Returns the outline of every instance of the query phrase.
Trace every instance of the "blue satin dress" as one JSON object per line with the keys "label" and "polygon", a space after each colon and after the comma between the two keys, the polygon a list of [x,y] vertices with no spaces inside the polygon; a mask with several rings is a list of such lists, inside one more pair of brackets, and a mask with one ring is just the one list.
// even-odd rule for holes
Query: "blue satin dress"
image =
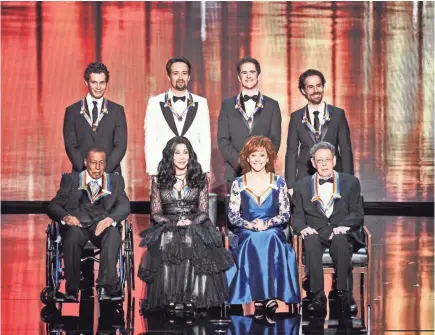
{"label": "blue satin dress", "polygon": [[[269,186],[259,197],[248,188],[245,175],[234,180],[232,187],[229,208],[229,220],[236,238],[236,243],[232,243],[231,251],[236,263],[226,273],[230,292],[228,303],[233,304],[242,304],[257,300],[277,299],[287,303],[300,303],[300,293],[295,253],[291,245],[287,243],[283,228],[290,220],[290,207],[285,179],[271,172]],[[255,218],[260,218],[271,226],[266,231],[255,231],[244,228],[246,224],[252,222]]]}

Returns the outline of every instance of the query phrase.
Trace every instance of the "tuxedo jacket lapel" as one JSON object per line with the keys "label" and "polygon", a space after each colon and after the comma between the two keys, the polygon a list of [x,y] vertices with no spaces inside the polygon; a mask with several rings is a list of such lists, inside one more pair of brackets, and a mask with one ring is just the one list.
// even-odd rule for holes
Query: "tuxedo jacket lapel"
{"label": "tuxedo jacket lapel", "polygon": [[252,132],[253,131],[255,127],[259,122],[261,117],[264,112],[265,106],[263,106],[258,109],[253,116],[252,127],[251,125],[250,132]]}
{"label": "tuxedo jacket lapel", "polygon": [[243,123],[248,131],[249,135],[254,127],[249,127],[249,125],[243,114],[246,114],[244,101],[241,93],[239,93],[235,98],[235,108],[239,116],[243,122]]}
{"label": "tuxedo jacket lapel", "polygon": [[311,121],[307,118],[310,116],[306,116],[306,107],[304,107],[300,112],[301,122],[304,130],[312,140],[314,145],[314,143],[316,143],[314,134],[313,133],[309,128],[308,126],[308,122]]}
{"label": "tuxedo jacket lapel", "polygon": [[333,174],[334,179],[333,184],[333,189],[332,193],[331,198],[328,203],[323,203],[320,197],[318,186],[317,178],[317,174],[314,174],[311,178],[311,182],[310,186],[311,190],[311,202],[318,212],[319,212],[325,217],[326,217],[325,213],[328,209],[333,203],[333,210],[329,218],[332,217],[337,208],[340,204],[339,200],[340,200],[343,188],[344,187],[343,182],[338,173],[334,171]]}
{"label": "tuxedo jacket lapel", "polygon": [[[333,211],[330,217],[332,218],[339,210],[345,202],[341,201],[341,195],[344,194],[345,188],[346,187],[345,182],[342,178],[339,178],[339,192],[340,198],[336,198],[334,202],[334,206]],[[338,173],[337,174],[338,176]]]}
{"label": "tuxedo jacket lapel", "polygon": [[316,182],[315,175],[313,175],[310,182],[310,189],[311,191],[309,195],[311,197],[309,197],[311,205],[315,210],[317,213],[326,218],[326,216],[324,212],[320,209],[319,204],[320,198],[318,194]]}
{"label": "tuxedo jacket lapel", "polygon": [[160,102],[160,106],[164,117],[168,125],[173,132],[176,136],[180,136],[176,127],[172,111],[167,107],[165,107],[165,102]]}
{"label": "tuxedo jacket lapel", "polygon": [[90,125],[86,119],[85,114],[91,119],[90,112],[88,108],[88,104],[87,103],[86,98],[82,100],[83,106],[81,107],[81,111],[85,112],[84,113],[82,116],[83,123],[85,124],[85,129],[87,129],[91,134],[94,139],[95,139],[97,134],[92,130],[92,126]]}
{"label": "tuxedo jacket lapel", "polygon": [[113,115],[111,113],[109,118],[109,101],[104,98],[102,107],[101,108],[100,112],[101,118],[98,124],[98,126],[96,130],[96,133],[103,132],[101,126],[110,121],[109,120]]}
{"label": "tuxedo jacket lapel", "polygon": [[[198,107],[198,103],[197,102],[192,105],[187,113],[185,122],[183,128],[181,136],[184,136],[192,124],[193,121],[196,115]],[[174,125],[175,127],[175,122]]]}
{"label": "tuxedo jacket lapel", "polygon": [[322,125],[321,132],[321,141],[324,141],[324,139],[328,131],[328,128],[330,121],[331,114],[330,107],[331,109],[330,105],[326,104],[326,107],[325,114],[326,112],[324,124]]}

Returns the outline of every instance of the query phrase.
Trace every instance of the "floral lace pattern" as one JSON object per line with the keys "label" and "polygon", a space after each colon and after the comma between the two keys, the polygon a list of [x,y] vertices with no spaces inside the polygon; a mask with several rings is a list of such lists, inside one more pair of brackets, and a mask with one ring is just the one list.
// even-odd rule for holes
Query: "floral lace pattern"
{"label": "floral lace pattern", "polygon": [[164,214],[163,205],[172,204],[176,205],[179,200],[182,200],[187,203],[193,203],[198,202],[197,213],[191,215],[187,218],[191,220],[193,224],[198,224],[203,222],[208,219],[209,203],[208,196],[209,188],[208,186],[208,181],[201,190],[197,189],[190,189],[180,198],[176,198],[171,190],[159,190],[156,178],[154,178],[152,183],[151,192],[151,219],[156,224],[176,224],[178,220],[174,220],[173,216]]}
{"label": "floral lace pattern", "polygon": [[[242,177],[239,177],[234,181],[231,189],[231,193],[229,205],[228,214],[229,220],[232,225],[240,227],[246,227],[250,222],[242,218],[243,210],[244,210],[241,206],[241,192],[243,191],[240,186],[241,185]],[[277,226],[282,225],[290,220],[290,203],[287,191],[286,181],[280,176],[278,176],[276,184],[279,190],[279,203],[278,214],[275,216],[266,220],[265,223],[271,226]]]}

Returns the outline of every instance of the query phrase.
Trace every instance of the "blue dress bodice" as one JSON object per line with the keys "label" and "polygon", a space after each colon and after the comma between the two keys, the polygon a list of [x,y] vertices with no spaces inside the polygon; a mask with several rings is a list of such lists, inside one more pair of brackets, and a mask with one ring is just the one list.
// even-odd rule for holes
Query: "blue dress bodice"
{"label": "blue dress bodice", "polygon": [[[258,218],[264,220],[271,218],[277,215],[279,210],[279,190],[272,188],[267,191],[266,190],[267,194],[260,197],[256,197],[253,193],[246,189],[241,192],[241,215],[243,219],[252,222],[253,220]],[[259,201],[261,203],[259,206]]]}

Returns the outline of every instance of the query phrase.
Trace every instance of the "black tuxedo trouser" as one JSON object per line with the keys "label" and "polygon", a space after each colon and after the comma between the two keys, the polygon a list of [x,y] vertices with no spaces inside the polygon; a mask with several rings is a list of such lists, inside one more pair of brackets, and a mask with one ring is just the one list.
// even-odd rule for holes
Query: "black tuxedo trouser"
{"label": "black tuxedo trouser", "polygon": [[310,290],[314,293],[324,290],[324,280],[322,258],[325,249],[329,247],[331,257],[335,267],[337,282],[337,290],[347,291],[352,292],[352,268],[351,259],[353,250],[352,237],[346,234],[333,235],[332,240],[326,240],[318,234],[313,234],[305,237],[303,241],[304,246],[305,264],[308,270],[308,274],[310,286]]}
{"label": "black tuxedo trouser", "polygon": [[82,250],[89,239],[97,247],[101,249],[99,271],[98,277],[96,282],[97,286],[104,286],[110,292],[116,290],[118,281],[116,265],[117,265],[119,251],[121,246],[121,236],[119,228],[111,226],[105,229],[99,236],[95,236],[96,224],[87,228],[83,228],[74,226],[62,225],[60,231],[63,246],[64,266],[66,281],[66,291],[77,291],[80,287],[81,261]]}

